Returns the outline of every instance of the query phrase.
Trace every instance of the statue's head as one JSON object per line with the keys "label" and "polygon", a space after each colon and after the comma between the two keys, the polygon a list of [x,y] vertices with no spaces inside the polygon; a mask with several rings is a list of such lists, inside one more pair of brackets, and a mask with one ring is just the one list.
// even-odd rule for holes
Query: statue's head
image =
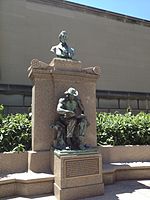
{"label": "statue's head", "polygon": [[66,92],[65,90],[65,94],[67,94],[75,97],[78,96],[78,91],[74,88],[70,87]]}
{"label": "statue's head", "polygon": [[65,43],[66,43],[68,36],[67,32],[65,31],[61,31],[60,35],[59,33],[59,38],[60,42]]}
{"label": "statue's head", "polygon": [[74,55],[74,49],[69,47],[67,44],[67,41],[68,35],[66,31],[61,31],[60,35],[59,33],[59,37],[60,43],[58,45],[54,46],[52,46],[51,51],[57,55],[57,57],[68,59],[72,59],[72,58]]}

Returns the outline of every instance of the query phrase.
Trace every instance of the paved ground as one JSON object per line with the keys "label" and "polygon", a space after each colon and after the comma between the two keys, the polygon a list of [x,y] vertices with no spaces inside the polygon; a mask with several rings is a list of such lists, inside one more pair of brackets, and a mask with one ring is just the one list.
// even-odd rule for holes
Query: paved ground
{"label": "paved ground", "polygon": [[[95,197],[83,199],[86,200],[150,200],[150,180],[146,180],[140,181],[133,180],[131,181],[121,181],[114,184],[105,186],[105,194],[102,196]],[[38,197],[30,197],[26,198],[22,197],[10,198],[4,198],[0,200],[55,200],[57,199],[53,196],[40,196]]]}

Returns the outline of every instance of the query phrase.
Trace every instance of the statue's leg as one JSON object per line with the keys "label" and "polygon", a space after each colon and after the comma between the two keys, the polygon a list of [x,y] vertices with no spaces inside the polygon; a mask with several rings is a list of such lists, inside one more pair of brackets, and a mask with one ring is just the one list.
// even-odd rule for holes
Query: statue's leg
{"label": "statue's leg", "polygon": [[56,137],[54,141],[54,148],[59,149],[65,149],[66,145],[64,139],[64,129],[63,131],[64,127],[63,128],[60,124],[56,124],[54,128],[55,128],[56,132],[57,132]]}
{"label": "statue's leg", "polygon": [[88,123],[86,119],[87,118],[85,118],[81,120],[78,125],[79,127],[79,139],[78,137],[79,141],[79,147],[81,150],[85,149],[85,145],[84,147],[85,143],[85,136],[87,128],[87,123]]}
{"label": "statue's leg", "polygon": [[87,128],[87,120],[86,119],[82,119],[80,123],[79,124],[79,136],[85,136]]}
{"label": "statue's leg", "polygon": [[72,138],[71,137],[67,137],[67,148],[71,149],[72,147],[72,139],[71,141]]}
{"label": "statue's leg", "polygon": [[84,142],[84,136],[79,136],[79,144],[80,142],[79,147],[80,150],[84,150],[85,149]]}
{"label": "statue's leg", "polygon": [[67,145],[70,149],[71,148],[73,147],[72,140],[74,131],[76,124],[76,119],[70,119],[68,124],[67,127]]}

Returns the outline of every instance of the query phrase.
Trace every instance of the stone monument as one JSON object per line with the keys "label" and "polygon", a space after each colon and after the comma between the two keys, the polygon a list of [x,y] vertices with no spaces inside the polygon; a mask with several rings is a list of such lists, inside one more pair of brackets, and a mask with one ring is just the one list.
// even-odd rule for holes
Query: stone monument
{"label": "stone monument", "polygon": [[[84,68],[81,62],[72,59],[74,52],[75,51],[66,44],[66,30],[59,37],[61,37],[59,45],[52,47],[52,51],[56,54],[57,58],[55,58],[48,64],[38,60],[39,59],[33,59],[29,68],[29,78],[33,81],[32,100],[32,149],[34,153],[30,155],[30,169],[34,168],[34,154],[41,155],[41,152],[46,155],[49,160],[51,171],[55,174],[54,193],[58,200],[72,200],[104,194],[104,187],[102,177],[102,161],[101,156],[96,149],[97,144],[96,131],[96,81],[100,74],[100,67],[94,67]],[[81,133],[79,135],[79,128],[71,133],[78,133],[78,136],[84,136],[84,143],[81,137],[77,137],[78,142],[76,145],[72,139],[72,145],[70,142],[69,132],[64,131],[68,129],[67,125],[63,131],[67,138],[64,142],[64,146],[59,148],[58,139],[62,132],[55,131],[59,126],[55,119],[59,119],[59,114],[64,111],[64,101],[63,97],[65,93],[68,98],[70,94],[72,94],[74,103],[71,106],[80,106],[80,119],[78,122],[74,117],[75,107],[73,108],[71,113],[69,110],[69,116],[73,115],[71,126],[75,123],[87,131]],[[52,145],[55,150],[53,151]],[[40,157],[38,161],[40,162]]]}

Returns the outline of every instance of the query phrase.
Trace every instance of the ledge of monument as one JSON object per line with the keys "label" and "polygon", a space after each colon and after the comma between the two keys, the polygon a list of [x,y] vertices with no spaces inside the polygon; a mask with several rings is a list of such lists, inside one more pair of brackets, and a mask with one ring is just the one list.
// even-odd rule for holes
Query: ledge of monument
{"label": "ledge of monument", "polygon": [[92,75],[96,75],[97,77],[99,76],[101,71],[99,66],[92,67],[88,67],[86,68],[82,67],[82,62],[77,60],[67,59],[59,58],[55,58],[49,63],[51,64],[48,64],[44,62],[37,60],[39,59],[34,59],[31,61],[31,65],[28,69],[28,77],[32,80],[35,73],[39,75],[40,76],[43,74],[49,74],[66,73],[64,74],[68,73],[68,74],[73,72],[74,74],[77,73],[81,75],[87,76]]}
{"label": "ledge of monument", "polygon": [[68,59],[60,58],[52,58],[54,59],[50,62],[49,66],[54,67],[56,71],[57,70],[70,71],[81,71],[82,66],[82,62],[77,60]]}
{"label": "ledge of monument", "polygon": [[85,155],[94,154],[98,154],[99,153],[97,149],[98,148],[93,148],[95,147],[83,150],[54,150],[54,154],[59,157],[61,156],[65,156],[78,155]]}

